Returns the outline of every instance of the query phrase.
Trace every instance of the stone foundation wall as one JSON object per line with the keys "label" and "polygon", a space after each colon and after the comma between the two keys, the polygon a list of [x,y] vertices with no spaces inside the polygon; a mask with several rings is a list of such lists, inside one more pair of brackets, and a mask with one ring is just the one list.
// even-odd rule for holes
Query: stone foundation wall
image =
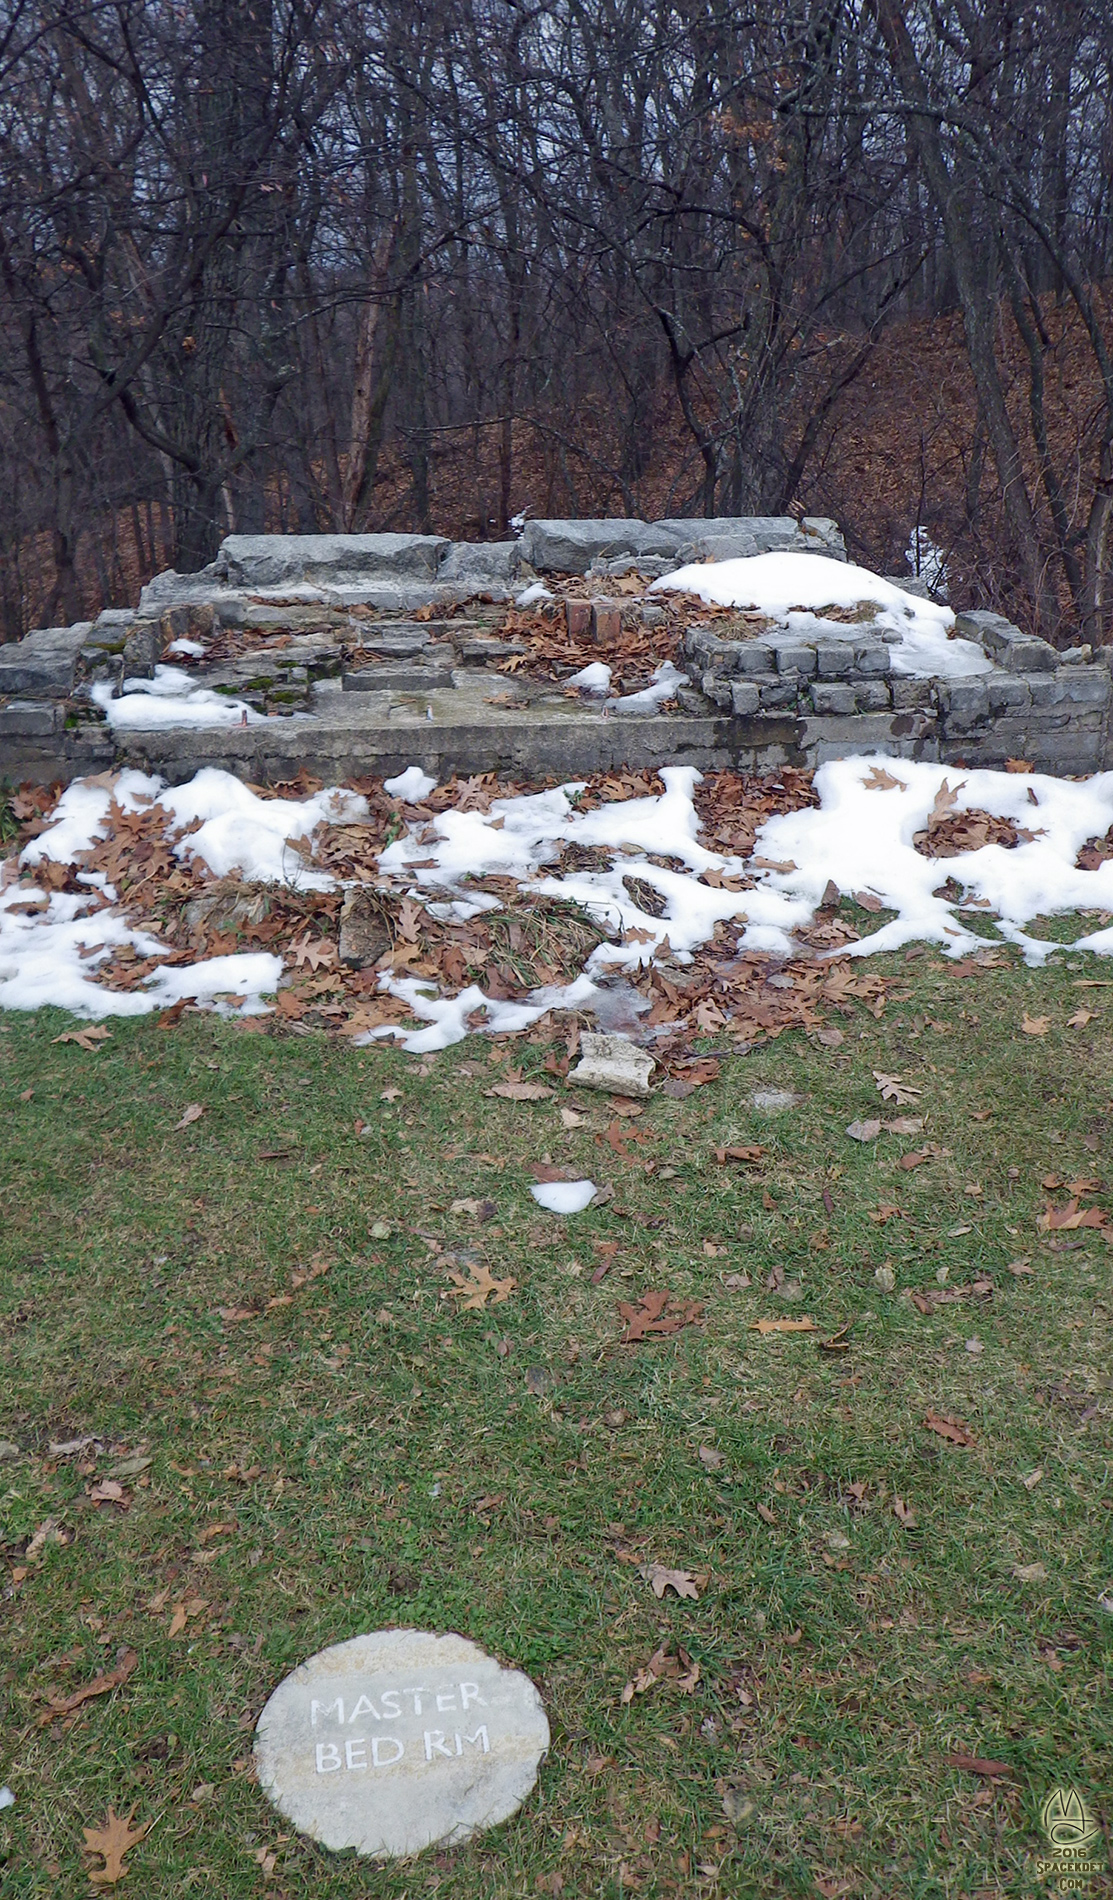
{"label": "stone foundation wall", "polygon": [[[54,781],[131,763],[180,781],[210,763],[259,781],[288,779],[302,766],[327,778],[394,772],[413,761],[438,774],[493,769],[578,776],[600,769],[682,762],[709,769],[765,770],[875,750],[975,767],[1020,758],[1052,773],[1082,774],[1113,766],[1111,649],[1063,656],[992,613],[960,614],[955,632],[980,644],[993,665],[985,675],[962,680],[908,678],[893,670],[893,639],[863,622],[815,639],[746,616],[694,625],[685,637],[678,711],[635,716],[563,695],[558,685],[509,679],[492,668],[524,647],[500,634],[506,605],[523,587],[562,575],[654,577],[687,560],[789,550],[846,560],[837,526],[827,520],[760,517],[713,521],[532,521],[517,542],[469,544],[409,535],[228,537],[213,565],[196,575],[161,574],[143,590],[137,609],[109,609],[92,622],[37,631],[0,651],[0,778]],[[196,684],[245,701],[266,719],[246,727],[111,730],[89,696],[92,684],[150,677],[176,639],[207,643],[229,631],[285,634],[282,644],[195,665]],[[651,632],[667,616],[660,599],[606,598],[547,601],[541,610],[605,645],[632,616]]]}

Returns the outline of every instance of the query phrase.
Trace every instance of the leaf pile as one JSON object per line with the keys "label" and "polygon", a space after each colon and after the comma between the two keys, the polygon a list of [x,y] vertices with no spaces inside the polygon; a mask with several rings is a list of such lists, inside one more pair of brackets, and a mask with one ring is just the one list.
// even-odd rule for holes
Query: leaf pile
{"label": "leaf pile", "polygon": [[926,829],[913,834],[914,849],[927,858],[952,858],[994,843],[1011,850],[1022,842],[1030,842],[1043,833],[1019,826],[1011,819],[993,814],[979,808],[955,809],[962,782],[952,790],[945,778],[938,791]]}

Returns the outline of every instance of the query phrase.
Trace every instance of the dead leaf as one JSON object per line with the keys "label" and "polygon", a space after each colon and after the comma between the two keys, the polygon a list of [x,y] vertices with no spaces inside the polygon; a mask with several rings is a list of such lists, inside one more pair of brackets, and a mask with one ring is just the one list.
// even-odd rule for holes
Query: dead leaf
{"label": "dead leaf", "polygon": [[1100,1228],[1108,1225],[1109,1215],[1105,1210],[1094,1207],[1080,1209],[1077,1196],[1073,1196],[1064,1208],[1056,1208],[1049,1205],[1037,1219],[1037,1227],[1040,1232],[1057,1231],[1072,1231],[1082,1228]]}
{"label": "dead leaf", "polygon": [[860,782],[865,789],[878,790],[885,790],[897,788],[904,790],[908,789],[906,783],[893,776],[883,767],[874,765],[865,779]]}
{"label": "dead leaf", "polygon": [[93,1025],[88,1028],[73,1032],[66,1032],[52,1039],[53,1044],[73,1043],[87,1051],[94,1052],[107,1040],[111,1039],[111,1033],[101,1025]]}
{"label": "dead leaf", "polygon": [[695,1323],[703,1316],[703,1303],[677,1300],[666,1290],[647,1290],[640,1297],[636,1306],[626,1302],[619,1302],[617,1309],[626,1327],[619,1343],[630,1344],[651,1336],[674,1334],[686,1325]]}
{"label": "dead leaf", "polygon": [[1016,1772],[1011,1765],[1003,1762],[969,1755],[964,1753],[955,1753],[944,1756],[945,1764],[976,1775],[990,1778],[1011,1776]]}
{"label": "dead leaf", "polygon": [[672,1589],[679,1598],[699,1601],[697,1581],[693,1574],[684,1569],[670,1569],[657,1563],[640,1567],[640,1573],[651,1585],[657,1598],[662,1600],[667,1590]]}
{"label": "dead leaf", "polygon": [[484,1092],[487,1097],[496,1097],[513,1101],[538,1101],[553,1096],[554,1090],[536,1083],[520,1082],[504,1082],[496,1085]]}
{"label": "dead leaf", "polygon": [[579,1113],[563,1105],[559,1110],[561,1123],[567,1131],[583,1125],[588,1118],[583,1114]]}
{"label": "dead leaf", "polygon": [[[622,1705],[628,1705],[636,1695],[642,1695],[661,1681],[672,1681],[682,1694],[692,1694],[700,1681],[700,1665],[693,1662],[685,1650],[679,1646],[675,1656],[669,1653],[666,1645],[662,1645],[649,1660],[624,1687],[621,1697]],[[609,1758],[592,1758],[586,1763],[588,1772],[598,1772],[609,1763]]]}
{"label": "dead leaf", "polygon": [[720,1469],[725,1462],[725,1454],[710,1446],[703,1445],[699,1447],[698,1454],[701,1464],[709,1470]]}
{"label": "dead leaf", "polygon": [[1026,1012],[1022,1018],[1021,1027],[1022,1033],[1034,1037],[1041,1037],[1046,1034],[1050,1024],[1050,1018],[1045,1016],[1032,1018]]}
{"label": "dead leaf", "polygon": [[1019,1277],[1032,1274],[1033,1270],[1029,1257],[1022,1257],[1007,1263],[1007,1270],[1015,1276]]}
{"label": "dead leaf", "polygon": [[311,941],[308,934],[290,945],[290,953],[297,967],[302,968],[307,967],[314,972],[321,968],[336,965],[338,961],[337,947],[329,940],[322,937]]}
{"label": "dead leaf", "polygon": [[1042,1480],[1044,1473],[1042,1467],[1037,1467],[1030,1473],[1022,1478],[1021,1481],[1024,1487],[1029,1490],[1034,1489]]}
{"label": "dead leaf", "polygon": [[892,1101],[900,1107],[915,1102],[919,1097],[923,1090],[911,1087],[898,1076],[876,1070],[872,1072],[878,1089],[884,1101]]}
{"label": "dead leaf", "polygon": [[772,1527],[777,1527],[778,1520],[773,1510],[762,1502],[758,1502],[755,1506],[756,1512],[763,1522]]}
{"label": "dead leaf", "polygon": [[852,1139],[859,1142],[868,1142],[876,1139],[880,1132],[881,1126],[880,1119],[856,1120],[848,1125],[845,1132]]}
{"label": "dead leaf", "polygon": [[128,1870],[124,1863],[124,1857],[144,1836],[148,1830],[150,1823],[133,1830],[130,1824],[134,1811],[134,1807],[126,1817],[117,1816],[110,1806],[104,1825],[99,1828],[87,1828],[83,1829],[86,1852],[100,1856],[104,1863],[103,1868],[91,1870],[88,1877],[93,1885],[104,1887],[113,1885],[126,1876]]}
{"label": "dead leaf", "polygon": [[775,1333],[786,1333],[809,1332],[818,1330],[816,1323],[810,1316],[804,1316],[798,1319],[786,1318],[763,1318],[751,1322],[749,1330],[755,1330],[762,1336]]}
{"label": "dead leaf", "polygon": [[751,1164],[763,1158],[767,1151],[765,1147],[759,1144],[729,1146],[714,1149],[714,1157],[716,1162],[722,1165],[729,1163]]}
{"label": "dead leaf", "polygon": [[1067,1020],[1067,1027],[1085,1027],[1096,1013],[1081,1007]]}
{"label": "dead leaf", "polygon": [[1015,1579],[1025,1582],[1040,1582],[1046,1580],[1048,1573],[1044,1564],[1038,1561],[1027,1565],[1013,1565],[1012,1574]]}
{"label": "dead leaf", "polygon": [[450,1296],[460,1300],[460,1310],[484,1310],[489,1299],[494,1306],[504,1302],[518,1284],[512,1277],[500,1280],[493,1277],[486,1263],[478,1266],[470,1262],[466,1276],[454,1269],[449,1269],[448,1276],[456,1285]]}
{"label": "dead leaf", "polygon": [[972,1430],[964,1421],[947,1415],[939,1415],[929,1410],[924,1419],[924,1424],[927,1429],[949,1441],[961,1446],[970,1447],[977,1443]]}
{"label": "dead leaf", "polygon": [[121,1505],[125,1510],[129,1502],[128,1494],[120,1483],[110,1479],[105,1479],[88,1489],[87,1494],[94,1503],[111,1503]]}
{"label": "dead leaf", "polygon": [[894,1496],[893,1503],[893,1513],[903,1528],[914,1528],[918,1522],[915,1512],[898,1496]]}
{"label": "dead leaf", "polygon": [[196,1103],[189,1103],[185,1109],[179,1122],[173,1125],[175,1131],[181,1130],[198,1121],[206,1113],[203,1105]]}
{"label": "dead leaf", "polygon": [[119,1657],[115,1668],[98,1676],[91,1682],[67,1696],[49,1694],[44,1698],[47,1705],[46,1711],[38,1717],[38,1726],[46,1726],[58,1716],[70,1713],[90,1700],[110,1692],[123,1685],[134,1671],[138,1663],[137,1651],[126,1650]]}

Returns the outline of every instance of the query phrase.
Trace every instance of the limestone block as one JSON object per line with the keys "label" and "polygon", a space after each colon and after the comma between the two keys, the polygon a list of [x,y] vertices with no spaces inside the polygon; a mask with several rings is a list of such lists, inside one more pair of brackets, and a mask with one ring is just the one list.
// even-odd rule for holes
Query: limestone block
{"label": "limestone block", "polygon": [[31,737],[53,733],[61,724],[62,707],[45,701],[17,700],[0,706],[0,736]]}
{"label": "limestone block", "polygon": [[761,699],[761,689],[755,680],[735,680],[731,686],[731,708],[736,716],[751,716],[757,712]]}
{"label": "limestone block", "polygon": [[1046,642],[1023,632],[1004,617],[991,612],[978,610],[957,614],[955,622],[955,635],[978,642],[1007,671],[1027,673],[1052,671],[1058,665],[1058,657],[1054,649]]}
{"label": "limestone block", "polygon": [[1109,672],[1104,666],[1074,665],[1058,669],[1055,676],[1057,687],[1061,698],[1073,705],[1089,707],[1103,707],[1109,705],[1113,686]]}
{"label": "limestone block", "polygon": [[594,561],[625,554],[673,556],[680,544],[680,537],[659,526],[652,526],[638,519],[607,518],[582,520],[532,520],[527,523],[519,544],[521,558],[539,572],[585,573]]}
{"label": "limestone block", "polygon": [[709,534],[698,536],[694,542],[693,558],[700,560],[721,561],[753,557],[761,551],[756,539],[751,533],[739,531],[731,534]]}
{"label": "limestone block", "polygon": [[781,710],[795,707],[797,700],[797,683],[792,677],[775,675],[759,680],[760,702],[763,710]]}
{"label": "limestone block", "polygon": [[775,658],[773,649],[761,641],[732,643],[733,648],[730,667],[731,672],[741,678],[750,678],[771,673],[775,665]]}
{"label": "limestone block", "polygon": [[863,712],[873,712],[882,711],[891,705],[891,691],[888,681],[881,679],[860,681],[856,686],[856,710]]}
{"label": "limestone block", "polygon": [[580,1063],[568,1076],[569,1083],[581,1087],[629,1096],[648,1096],[649,1082],[655,1064],[651,1056],[621,1035],[595,1034],[584,1032],[580,1040]]}
{"label": "limestone block", "polygon": [[853,683],[834,680],[816,680],[811,687],[811,696],[814,712],[820,716],[832,714],[850,714],[857,711],[857,689]]}
{"label": "limestone block", "polygon": [[822,546],[817,550],[828,557],[845,562],[847,558],[845,539],[836,521],[830,518],[809,516],[801,518],[798,529],[805,538],[818,540]]}
{"label": "limestone block", "polygon": [[[731,710],[733,689],[731,678],[709,669],[702,675],[700,686],[705,697],[724,710]],[[758,695],[756,686],[753,690],[754,707],[756,707]]]}
{"label": "limestone block", "polygon": [[850,642],[834,641],[816,641],[817,673],[819,679],[838,679],[850,677],[855,671],[855,648]]}
{"label": "limestone block", "polygon": [[32,630],[22,641],[0,646],[0,695],[39,698],[69,695],[73,689],[78,658],[92,628],[92,622],[80,622],[70,627]]}
{"label": "limestone block", "polygon": [[778,671],[784,674],[795,675],[802,679],[814,678],[817,670],[817,656],[815,647],[795,639],[774,642],[774,649]]}
{"label": "limestone block", "polygon": [[507,587],[515,576],[520,555],[519,542],[511,541],[477,543],[455,542],[450,544],[437,570],[437,578],[441,581],[468,581],[480,587],[485,580]]}
{"label": "limestone block", "polygon": [[933,698],[933,682],[929,679],[896,676],[892,678],[891,689],[894,708],[902,710],[922,709],[930,706]]}
{"label": "limestone block", "polygon": [[1028,682],[1022,677],[996,670],[985,679],[991,716],[997,716],[1010,712],[1025,712],[1031,707],[1031,694]]}
{"label": "limestone block", "polygon": [[854,670],[857,675],[864,678],[877,678],[887,676],[891,673],[891,651],[889,646],[879,640],[854,645]]}
{"label": "limestone block", "polygon": [[440,563],[453,545],[444,537],[406,534],[336,534],[328,535],[229,535],[222,543],[214,568],[225,585],[250,588],[275,588],[294,582],[333,582],[366,576],[393,579],[435,577]]}

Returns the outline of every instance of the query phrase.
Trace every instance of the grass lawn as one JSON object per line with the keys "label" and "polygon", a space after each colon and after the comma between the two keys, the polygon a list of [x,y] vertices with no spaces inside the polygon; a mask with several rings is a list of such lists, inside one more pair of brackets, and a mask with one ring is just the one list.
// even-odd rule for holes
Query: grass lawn
{"label": "grass lawn", "polygon": [[[1036,1229],[1046,1204],[1110,1205],[1113,989],[1076,987],[1104,969],[1079,957],[1042,974],[1011,965],[959,978],[929,950],[884,963],[906,986],[878,1020],[855,1004],[835,1050],[793,1033],[722,1065],[721,1079],[623,1123],[604,1099],[564,1091],[532,1104],[485,1095],[511,1062],[545,1083],[546,1038],[468,1042],[426,1061],[188,1015],[173,1029],[119,1021],[97,1052],[51,1040],[75,1025],[55,1011],[0,1022],[3,1230],[0,1236],[0,1535],[4,1556],[1,1777],[17,1798],[0,1817],[0,1896],[90,1893],[82,1836],[112,1809],[147,1825],[121,1890],[137,1896],[314,1896],[314,1900],[651,1895],[1035,1896],[1041,1801],[1069,1782],[1108,1825],[1113,1807],[1113,1506],[1110,1472],[1110,1249],[1100,1228]],[[464,1848],[386,1867],[328,1854],[286,1830],[252,1779],[252,1727],[265,1698],[293,1665],[328,1644],[390,1624],[456,1630],[533,1675],[552,1721],[553,1751],[517,1818]],[[560,1220],[532,1203],[530,1165],[546,1158],[614,1187],[606,1204]],[[663,1288],[704,1316],[665,1336],[623,1345],[617,1303]],[[450,1291],[469,1259],[516,1283],[504,1302],[467,1312]],[[854,1143],[848,1123],[923,1114],[924,1132]],[[655,1597],[642,1565],[690,1572],[699,1598]],[[899,1075],[921,1094],[913,1105],[882,1104],[871,1071]],[[114,1692],[71,1700],[134,1650],[137,1661]],[[760,1334],[755,1319],[804,1316],[820,1331]],[[951,1754],[992,1758],[1010,1771],[993,1777],[947,1763]],[[925,1427],[928,1413],[966,1426],[967,1445]],[[756,1161],[717,1161],[715,1149],[758,1144]],[[787,1110],[753,1105],[770,1088],[797,1093]],[[848,1352],[818,1346],[851,1321]],[[911,1170],[898,1161],[928,1143],[939,1151]]]}

